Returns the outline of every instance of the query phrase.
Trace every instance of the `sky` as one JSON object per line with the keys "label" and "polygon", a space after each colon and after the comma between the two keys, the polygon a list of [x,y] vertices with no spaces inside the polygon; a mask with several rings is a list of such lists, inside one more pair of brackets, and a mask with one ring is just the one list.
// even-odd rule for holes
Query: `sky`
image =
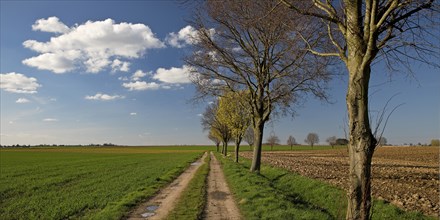
{"label": "sky", "polygon": [[[211,144],[200,126],[200,116],[208,103],[193,104],[189,102],[196,92],[188,77],[188,68],[181,58],[190,51],[191,39],[195,31],[187,22],[191,17],[191,8],[172,1],[2,1],[0,19],[1,126],[0,145],[27,144],[33,145],[44,144],[96,144],[111,143],[121,145],[192,145]],[[403,72],[388,74],[380,63],[372,68],[370,106],[374,124],[376,112],[382,109],[392,96],[387,112],[396,106],[400,106],[392,114],[385,129],[384,134],[390,144],[429,143],[431,139],[440,137],[440,71],[424,65],[414,66],[414,78]],[[345,137],[346,112],[345,95],[347,84],[346,70],[341,66],[339,70],[343,76],[334,79],[329,85],[330,103],[324,103],[311,97],[301,106],[297,108],[295,117],[281,115],[266,125],[265,138],[271,134],[277,135],[283,144],[291,134],[301,144],[309,132],[318,133],[321,144],[325,144],[325,139],[330,136]]]}

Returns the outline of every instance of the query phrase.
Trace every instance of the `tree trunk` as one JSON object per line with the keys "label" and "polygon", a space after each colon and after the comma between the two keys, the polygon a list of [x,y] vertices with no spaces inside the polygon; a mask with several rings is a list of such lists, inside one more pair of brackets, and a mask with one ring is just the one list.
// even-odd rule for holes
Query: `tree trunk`
{"label": "tree trunk", "polygon": [[237,138],[235,142],[235,162],[238,163],[239,161],[239,150],[241,139],[239,138]]}
{"label": "tree trunk", "polygon": [[227,156],[227,150],[228,144],[229,143],[225,142],[223,148],[224,148],[223,155],[226,156]]}
{"label": "tree trunk", "polygon": [[376,141],[371,131],[368,113],[368,90],[370,74],[370,69],[369,65],[363,68],[359,68],[360,64],[354,68],[349,68],[349,84],[346,98],[349,121],[349,132],[350,136],[348,148],[349,152],[349,178],[348,203],[346,219],[357,219],[368,220],[370,216],[371,202],[371,162],[374,151],[376,145]]}
{"label": "tree trunk", "polygon": [[254,130],[254,149],[252,162],[250,170],[252,172],[260,173],[261,160],[262,142],[263,138],[263,134],[265,122],[261,119],[257,119],[257,122],[255,123]]}
{"label": "tree trunk", "polygon": [[219,150],[219,143],[216,143],[216,151],[218,154]]}
{"label": "tree trunk", "polygon": [[292,146],[294,145],[290,145],[290,149],[293,150]]}
{"label": "tree trunk", "polygon": [[271,143],[270,147],[271,145],[271,151],[273,151],[273,145]]}

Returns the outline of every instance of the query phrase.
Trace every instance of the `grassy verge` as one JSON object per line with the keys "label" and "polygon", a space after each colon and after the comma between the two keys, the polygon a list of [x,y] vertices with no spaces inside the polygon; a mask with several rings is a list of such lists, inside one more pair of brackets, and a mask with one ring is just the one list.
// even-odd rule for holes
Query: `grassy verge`
{"label": "grassy verge", "polygon": [[[346,210],[346,201],[345,192],[340,189],[323,182],[298,175],[279,168],[263,165],[261,171],[260,175],[249,172],[250,160],[242,159],[242,164],[237,164],[228,158],[222,158],[222,156],[218,156],[223,166],[224,172],[230,188],[237,200],[242,213],[245,219],[344,219]],[[405,212],[390,204],[382,201],[374,201],[373,213],[373,219],[432,219],[417,212]]]}
{"label": "grassy verge", "polygon": [[193,178],[189,183],[187,188],[183,192],[179,200],[176,205],[175,209],[168,215],[167,219],[202,219],[203,211],[205,207],[207,195],[207,178],[209,171],[209,167],[210,157],[209,152],[202,166],[198,169]]}
{"label": "grassy verge", "polygon": [[146,199],[151,196],[162,187],[171,181],[188,167],[190,163],[200,157],[202,151],[176,151],[146,150],[139,148],[134,152],[125,148],[112,148],[111,154],[108,149],[94,150],[76,148],[74,153],[70,151],[74,148],[61,148],[57,149],[34,149],[0,150],[0,219],[119,219],[137,203]]}

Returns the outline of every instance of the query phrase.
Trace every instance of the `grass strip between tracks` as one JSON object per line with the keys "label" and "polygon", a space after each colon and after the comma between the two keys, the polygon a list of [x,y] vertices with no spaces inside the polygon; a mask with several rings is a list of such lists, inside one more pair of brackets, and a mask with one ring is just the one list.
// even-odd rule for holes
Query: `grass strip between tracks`
{"label": "grass strip between tracks", "polygon": [[[240,158],[241,162],[238,164],[233,162],[231,158],[225,158],[217,153],[217,158],[221,161],[225,176],[232,192],[237,200],[240,209],[243,215],[244,219],[344,219],[345,217],[347,204],[345,191],[324,182],[301,176],[281,168],[274,167],[267,165],[262,165],[260,174],[253,173],[249,172],[250,160]],[[418,212],[406,212],[386,202],[374,200],[372,219],[435,219],[425,216]]]}
{"label": "grass strip between tracks", "polygon": [[176,205],[175,209],[167,216],[167,219],[202,219],[203,213],[207,199],[207,178],[209,171],[209,167],[210,157],[209,152],[203,164],[199,168],[195,174],[193,178],[189,183],[188,186],[183,192],[179,200]]}

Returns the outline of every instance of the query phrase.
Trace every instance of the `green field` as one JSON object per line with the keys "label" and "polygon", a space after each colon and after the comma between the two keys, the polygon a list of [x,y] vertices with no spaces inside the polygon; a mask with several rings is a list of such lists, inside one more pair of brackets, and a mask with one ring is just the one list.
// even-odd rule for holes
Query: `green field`
{"label": "green field", "polygon": [[87,148],[76,147],[56,148],[4,149],[0,149],[0,219],[62,219],[73,218],[116,219],[122,216],[135,204],[153,194],[180,173],[193,161],[200,156],[207,147],[187,147],[127,147]]}

